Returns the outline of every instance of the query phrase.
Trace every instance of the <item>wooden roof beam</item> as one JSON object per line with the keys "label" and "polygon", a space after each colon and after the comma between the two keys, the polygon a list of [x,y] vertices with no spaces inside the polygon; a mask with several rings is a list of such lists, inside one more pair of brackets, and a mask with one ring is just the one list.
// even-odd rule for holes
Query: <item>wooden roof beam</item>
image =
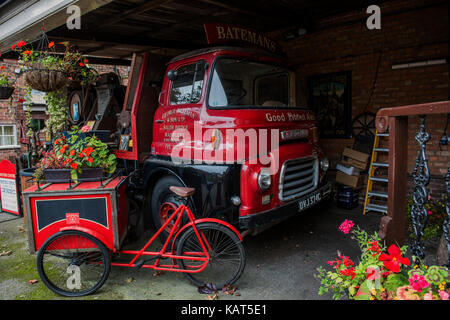
{"label": "wooden roof beam", "polygon": [[148,1],[141,5],[132,9],[127,10],[118,17],[114,17],[101,23],[100,25],[96,26],[96,29],[100,29],[111,25],[126,19],[129,17],[134,15],[143,13],[159,7],[175,0],[154,0],[152,1]]}

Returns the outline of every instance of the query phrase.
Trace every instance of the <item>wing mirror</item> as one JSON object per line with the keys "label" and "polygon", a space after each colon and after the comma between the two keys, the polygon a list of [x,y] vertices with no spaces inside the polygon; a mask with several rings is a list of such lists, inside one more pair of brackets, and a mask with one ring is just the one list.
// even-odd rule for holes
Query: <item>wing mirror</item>
{"label": "wing mirror", "polygon": [[167,74],[168,79],[171,81],[175,81],[177,77],[177,70],[169,70]]}

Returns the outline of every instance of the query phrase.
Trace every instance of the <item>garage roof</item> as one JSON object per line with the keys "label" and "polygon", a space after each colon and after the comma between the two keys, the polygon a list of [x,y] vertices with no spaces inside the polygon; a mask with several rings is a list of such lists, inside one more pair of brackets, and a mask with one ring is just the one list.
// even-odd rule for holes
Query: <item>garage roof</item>
{"label": "garage roof", "polygon": [[[166,54],[174,55],[206,46],[206,39],[203,29],[203,23],[225,23],[246,26],[261,32],[270,32],[290,27],[303,28],[312,31],[317,20],[351,10],[364,9],[371,4],[375,4],[382,1],[364,0],[346,0],[340,1],[318,0],[186,0],[81,0],[77,1],[69,0],[16,1],[15,15],[11,8],[13,4],[8,0],[0,0],[0,4],[7,2],[0,9],[0,30],[7,30],[3,28],[8,25],[8,32],[0,31],[0,51],[8,50],[11,44],[21,39],[38,39],[41,32],[40,28],[44,21],[49,39],[61,41],[66,40],[77,46],[80,51],[89,56],[106,57],[116,59],[129,59],[133,52],[162,51]],[[82,13],[80,30],[69,30],[65,24],[68,16],[65,9],[72,4],[80,5]]]}

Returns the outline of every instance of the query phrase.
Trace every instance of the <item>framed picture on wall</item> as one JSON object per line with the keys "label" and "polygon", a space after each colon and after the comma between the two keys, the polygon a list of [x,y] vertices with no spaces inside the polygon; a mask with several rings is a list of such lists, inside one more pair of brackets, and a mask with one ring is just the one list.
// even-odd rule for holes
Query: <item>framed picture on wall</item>
{"label": "framed picture on wall", "polygon": [[317,116],[319,136],[323,138],[350,138],[351,136],[351,71],[333,73],[318,75],[314,75],[307,78],[308,88],[308,103]]}

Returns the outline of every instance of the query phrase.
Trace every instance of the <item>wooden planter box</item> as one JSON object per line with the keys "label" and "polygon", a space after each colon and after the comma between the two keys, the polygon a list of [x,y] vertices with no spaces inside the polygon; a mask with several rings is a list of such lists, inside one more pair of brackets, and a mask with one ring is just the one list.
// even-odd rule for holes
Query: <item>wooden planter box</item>
{"label": "wooden planter box", "polygon": [[[46,169],[43,170],[45,181],[49,183],[61,183],[65,182],[66,183],[72,181],[71,174],[71,169]],[[78,173],[78,179],[82,181],[96,181],[100,180],[103,176],[103,168],[82,168],[82,173]]]}

